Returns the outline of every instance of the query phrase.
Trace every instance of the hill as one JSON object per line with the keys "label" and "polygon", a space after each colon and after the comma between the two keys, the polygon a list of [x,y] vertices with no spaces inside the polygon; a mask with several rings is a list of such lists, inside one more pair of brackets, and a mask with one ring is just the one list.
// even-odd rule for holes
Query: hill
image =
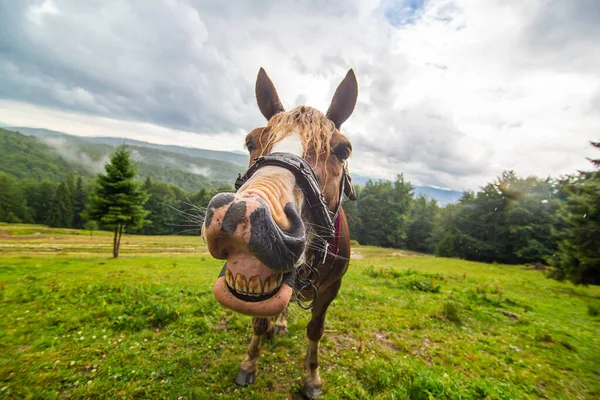
{"label": "hill", "polygon": [[[230,183],[245,169],[243,166],[229,162],[206,158],[197,157],[180,153],[174,153],[163,149],[129,144],[132,156],[136,160],[140,179],[148,175],[155,179],[173,184],[187,191],[195,191],[202,188]],[[36,142],[44,147],[44,153],[53,153],[65,162],[74,170],[81,174],[95,174],[103,171],[103,167],[116,146],[120,145],[123,141],[113,140],[96,142],[96,138],[79,137],[45,129],[23,128],[10,128],[20,133],[12,132],[15,139],[17,134],[21,139],[30,142]],[[143,144],[147,142],[131,141]]]}
{"label": "hill", "polygon": [[180,154],[196,158],[224,161],[243,166],[247,166],[249,158],[247,154],[235,152],[218,151],[187,147],[172,145],[161,145],[133,139],[112,137],[84,137],[71,135],[56,131],[38,128],[18,127],[13,127],[9,129],[28,135],[39,137],[61,137],[78,138],[90,142],[108,145],[113,148],[123,143],[133,146],[142,147],[160,150],[172,153]]}
{"label": "hill", "polygon": [[[187,190],[197,190],[199,183],[209,180],[216,184],[233,182],[239,173],[244,171],[248,163],[248,155],[239,152],[217,151],[172,145],[161,145],[132,139],[111,137],[86,137],[71,135],[46,129],[23,127],[13,127],[8,129],[39,138],[65,159],[82,166],[95,173],[102,171],[102,166],[116,146],[126,142],[134,152],[133,155],[139,165],[140,173],[150,174],[160,180],[164,180]],[[459,191],[442,189],[426,186],[415,186],[415,194],[437,200],[439,204],[443,206],[457,202],[463,194]],[[362,186],[369,180],[375,181],[379,179],[354,173],[351,173],[354,184]],[[193,175],[201,176],[200,180],[196,179]]]}
{"label": "hill", "polygon": [[36,180],[59,180],[66,177],[71,172],[75,173],[78,172],[85,175],[92,175],[74,166],[64,158],[54,152],[52,148],[46,144],[32,137],[28,137],[5,129],[0,128],[0,147],[2,150],[2,157],[0,157],[0,171],[11,175],[17,178],[22,179],[30,178]]}
{"label": "hill", "polygon": [[143,147],[155,149],[188,156],[192,157],[223,161],[229,162],[241,166],[248,166],[249,155],[235,152],[219,151],[210,150],[172,145],[162,145],[131,139],[123,139],[111,137],[89,137],[88,140],[98,143],[104,143],[116,146],[124,142],[124,143],[138,147]]}

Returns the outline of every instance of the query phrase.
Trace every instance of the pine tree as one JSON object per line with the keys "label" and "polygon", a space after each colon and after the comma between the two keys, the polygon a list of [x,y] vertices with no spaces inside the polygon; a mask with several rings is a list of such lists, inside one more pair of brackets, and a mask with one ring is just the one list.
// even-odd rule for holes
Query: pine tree
{"label": "pine tree", "polygon": [[66,183],[69,193],[74,194],[76,189],[76,186],[75,177],[73,173],[74,172],[69,172],[69,173],[66,179]]}
{"label": "pine tree", "polygon": [[118,258],[121,239],[124,229],[128,226],[135,228],[140,228],[150,221],[144,218],[150,213],[143,207],[149,197],[146,193],[134,179],[137,172],[133,161],[125,145],[121,145],[110,157],[110,162],[105,165],[106,174],[98,174],[96,185],[90,197],[90,202],[87,214],[90,218],[105,226],[109,227],[114,230],[113,245],[113,257]]}
{"label": "pine tree", "polygon": [[24,194],[19,181],[16,180],[10,175],[0,172],[0,221],[4,221],[14,223],[30,222],[30,219]]}
{"label": "pine tree", "polygon": [[45,180],[41,182],[35,181],[24,181],[22,184],[28,208],[34,222],[40,224],[45,224],[48,222],[52,205],[58,185],[57,183]]}
{"label": "pine tree", "polygon": [[83,179],[79,176],[74,190],[73,197],[73,227],[78,229],[82,229],[84,227],[85,221],[83,214],[85,210],[87,201],[87,196],[83,184]]}
{"label": "pine tree", "polygon": [[55,227],[70,228],[73,220],[73,207],[71,195],[69,191],[68,186],[64,181],[58,187],[50,207],[50,211],[47,223],[51,227]]}
{"label": "pine tree", "polygon": [[[576,176],[569,177],[563,184],[562,189],[566,196],[559,214],[560,218],[556,234],[559,240],[558,249],[553,257],[548,258],[553,268],[550,275],[559,280],[569,280],[576,284],[600,284],[600,159],[590,160],[595,167],[596,171],[581,172]],[[600,142],[591,142],[593,146],[600,149]]]}

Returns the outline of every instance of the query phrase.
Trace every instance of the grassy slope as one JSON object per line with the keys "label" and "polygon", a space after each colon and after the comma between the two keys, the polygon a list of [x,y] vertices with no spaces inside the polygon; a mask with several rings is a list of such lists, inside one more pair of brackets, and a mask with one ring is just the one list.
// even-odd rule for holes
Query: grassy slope
{"label": "grassy slope", "polygon": [[[110,397],[173,398],[214,398],[214,393],[222,393],[224,398],[297,398],[305,346],[305,330],[308,314],[293,306],[289,333],[264,344],[256,383],[251,388],[237,388],[232,382],[251,335],[250,319],[219,308],[212,296],[212,285],[223,263],[211,258],[197,237],[125,237],[121,259],[109,259],[110,237],[103,233],[89,236],[76,231],[49,230],[38,226],[0,226],[0,398]],[[422,256],[370,247],[359,247],[354,250],[364,258],[354,257],[339,296],[331,307],[320,355],[326,398],[393,398],[397,399],[460,398],[598,398],[600,394],[600,318],[589,314],[600,301],[600,287],[580,288],[546,279],[539,271]]]}

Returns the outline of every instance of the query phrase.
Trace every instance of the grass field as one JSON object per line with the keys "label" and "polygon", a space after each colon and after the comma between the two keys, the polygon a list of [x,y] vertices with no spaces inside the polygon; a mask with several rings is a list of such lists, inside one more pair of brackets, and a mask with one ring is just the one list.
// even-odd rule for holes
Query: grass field
{"label": "grass field", "polygon": [[[263,345],[256,384],[244,389],[232,383],[251,336],[250,319],[222,309],[212,297],[212,286],[223,263],[211,258],[199,237],[160,237],[124,236],[120,259],[110,258],[111,234],[49,229],[41,226],[0,224],[0,398],[185,398],[277,399],[298,398],[306,340],[305,329],[309,314],[293,305],[287,334]],[[339,295],[330,309],[320,355],[325,398],[367,399],[600,399],[600,287],[579,287],[546,279],[542,272],[521,266],[490,265],[419,255],[403,251],[360,246],[354,249],[355,254]]]}

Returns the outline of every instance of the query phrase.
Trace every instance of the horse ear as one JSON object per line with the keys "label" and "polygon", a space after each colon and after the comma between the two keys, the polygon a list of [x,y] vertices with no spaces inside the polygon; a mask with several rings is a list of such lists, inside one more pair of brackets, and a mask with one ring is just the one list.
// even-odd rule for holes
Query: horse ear
{"label": "horse ear", "polygon": [[268,76],[263,68],[261,67],[258,74],[255,89],[258,106],[265,119],[270,120],[273,115],[285,111],[278,96],[277,92],[273,83]]}
{"label": "horse ear", "polygon": [[358,93],[358,84],[353,69],[350,69],[345,77],[336,90],[329,108],[326,114],[327,118],[334,122],[335,126],[339,130],[340,126],[349,118],[353,111],[356,104]]}

